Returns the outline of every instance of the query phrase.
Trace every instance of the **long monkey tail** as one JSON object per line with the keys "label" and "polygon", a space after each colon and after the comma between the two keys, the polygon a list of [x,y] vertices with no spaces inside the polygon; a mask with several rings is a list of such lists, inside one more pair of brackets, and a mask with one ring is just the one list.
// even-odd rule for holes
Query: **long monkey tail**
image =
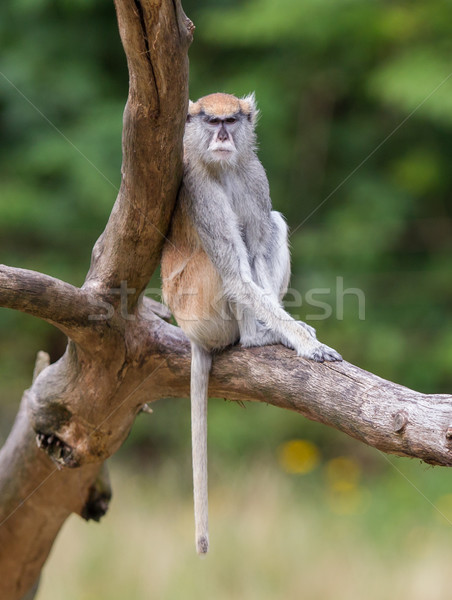
{"label": "long monkey tail", "polygon": [[211,354],[193,341],[191,347],[192,354],[191,363],[191,385],[190,389],[191,403],[192,458],[193,464],[193,480],[196,547],[198,554],[206,554],[209,546],[208,529],[208,495],[207,472],[207,409],[209,376],[212,360]]}

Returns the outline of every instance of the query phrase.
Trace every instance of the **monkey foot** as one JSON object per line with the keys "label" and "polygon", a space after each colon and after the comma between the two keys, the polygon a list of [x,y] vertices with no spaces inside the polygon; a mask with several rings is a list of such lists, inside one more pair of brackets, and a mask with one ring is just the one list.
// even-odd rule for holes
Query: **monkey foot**
{"label": "monkey foot", "polygon": [[334,361],[343,361],[342,356],[338,352],[324,344],[322,344],[317,348],[316,348],[312,354],[311,359],[317,362]]}

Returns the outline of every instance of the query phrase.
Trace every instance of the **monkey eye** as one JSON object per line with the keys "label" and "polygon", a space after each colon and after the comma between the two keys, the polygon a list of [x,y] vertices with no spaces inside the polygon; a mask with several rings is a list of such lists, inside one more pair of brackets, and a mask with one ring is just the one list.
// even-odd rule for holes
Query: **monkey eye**
{"label": "monkey eye", "polygon": [[208,119],[209,124],[216,125],[220,123],[220,119],[216,117],[212,117]]}
{"label": "monkey eye", "polygon": [[237,118],[235,117],[230,117],[225,119],[226,123],[235,123],[237,120]]}

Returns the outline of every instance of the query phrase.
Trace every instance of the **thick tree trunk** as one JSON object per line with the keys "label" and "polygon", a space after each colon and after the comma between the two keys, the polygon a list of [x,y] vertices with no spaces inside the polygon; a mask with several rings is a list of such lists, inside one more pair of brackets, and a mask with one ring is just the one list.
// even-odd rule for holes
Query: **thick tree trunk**
{"label": "thick tree trunk", "polygon": [[[193,28],[176,0],[116,0],[119,27],[129,66],[130,90],[124,117],[122,179],[120,191],[106,229],[94,247],[90,271],[81,289],[38,273],[0,266],[0,306],[21,310],[51,322],[69,337],[67,351],[59,361],[49,366],[44,355],[39,355],[33,385],[25,392],[14,427],[0,454],[0,599],[17,600],[31,594],[56,535],[68,515],[73,512],[87,518],[100,518],[109,502],[109,487],[101,464],[117,450],[126,437],[137,413],[149,402],[159,398],[189,396],[189,345],[181,330],[167,323],[168,310],[142,294],[158,262],[182,175],[182,139],[187,103],[188,69],[187,52]],[[452,397],[420,394],[379,378],[345,362],[318,364],[296,357],[293,352],[278,346],[251,349],[231,348],[215,357],[210,384],[211,396],[264,402],[295,411],[338,429],[385,452],[417,457],[431,464],[452,465]]]}
{"label": "thick tree trunk", "polygon": [[[60,527],[71,511],[89,518],[98,518],[105,509],[109,493],[104,478],[98,476],[103,460],[118,448],[127,435],[135,416],[147,398],[140,386],[141,378],[138,361],[150,358],[137,350],[152,332],[143,330],[137,338],[132,332],[145,328],[155,303],[140,297],[157,265],[182,175],[182,139],[188,100],[188,51],[194,27],[183,13],[179,0],[116,0],[116,6],[120,33],[127,57],[130,77],[129,95],[124,115],[122,180],[118,197],[105,230],[94,247],[90,271],[82,289],[34,272],[0,266],[0,306],[21,310],[47,320],[69,336],[67,352],[57,363],[44,369],[24,395],[15,425],[0,455],[0,599],[5,600],[21,599],[34,585]],[[147,318],[132,320],[139,304]],[[164,316],[166,311],[158,308],[156,312]]]}

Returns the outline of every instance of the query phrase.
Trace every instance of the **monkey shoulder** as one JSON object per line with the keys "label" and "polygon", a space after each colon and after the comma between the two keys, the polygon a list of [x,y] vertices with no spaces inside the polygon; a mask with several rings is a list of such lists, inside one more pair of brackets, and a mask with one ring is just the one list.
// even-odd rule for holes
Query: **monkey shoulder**
{"label": "monkey shoulder", "polygon": [[269,184],[267,176],[264,167],[256,155],[254,159],[249,162],[243,181],[247,194],[251,201],[251,205],[259,208],[266,217],[272,208],[271,203]]}

